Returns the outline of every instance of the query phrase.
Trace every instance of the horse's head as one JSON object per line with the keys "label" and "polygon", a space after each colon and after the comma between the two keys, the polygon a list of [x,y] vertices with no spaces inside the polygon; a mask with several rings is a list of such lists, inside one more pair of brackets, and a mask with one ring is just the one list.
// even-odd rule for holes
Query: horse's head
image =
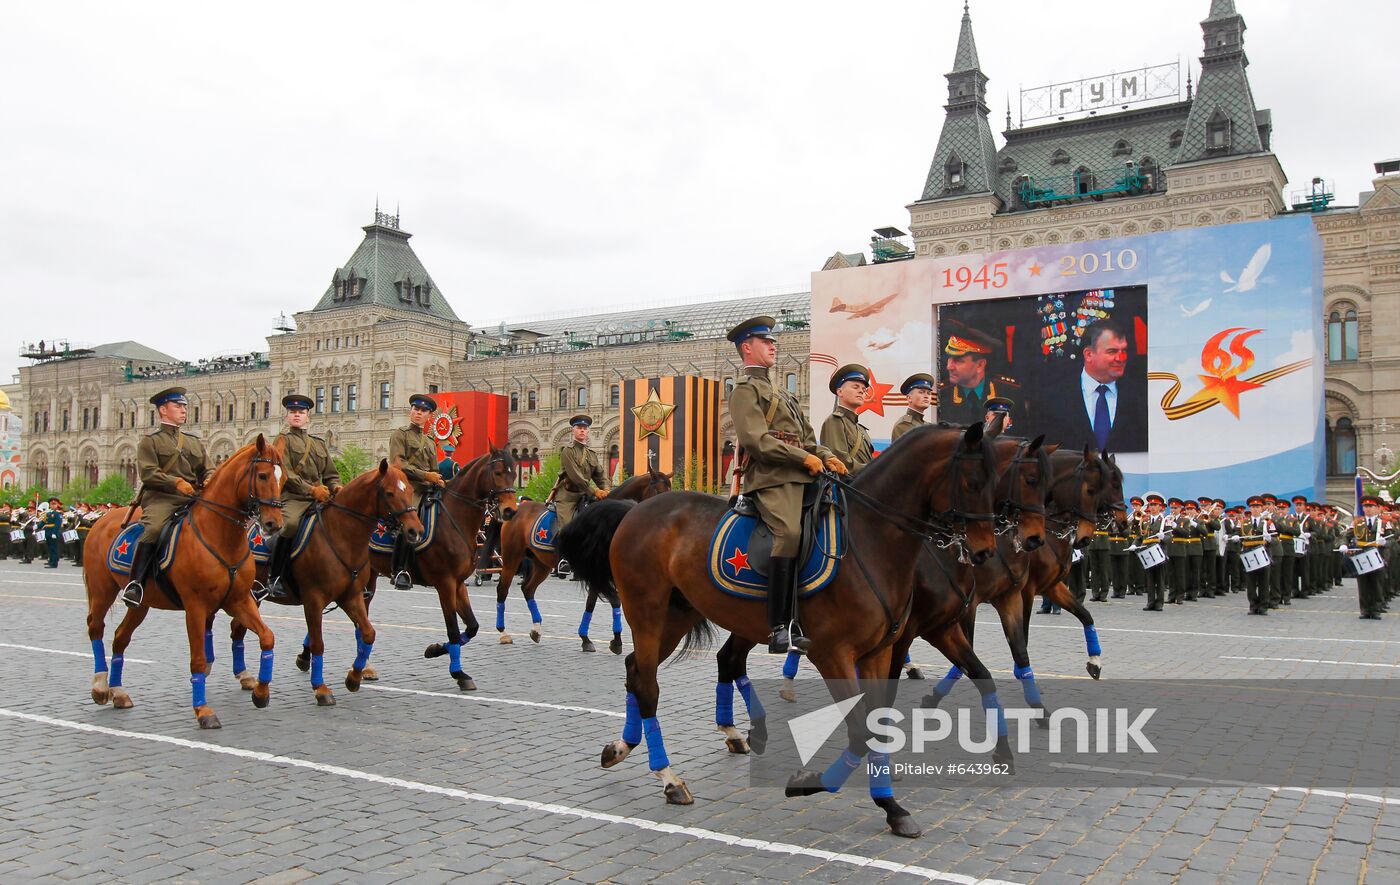
{"label": "horse's head", "polygon": [[[252,446],[247,447],[247,463],[243,470],[248,475],[247,507],[249,514],[256,517],[262,532],[267,537],[274,537],[281,532],[284,520],[281,497],[285,476],[282,465],[284,452],[280,446],[269,444],[264,435],[260,433]],[[235,475],[236,471],[229,471],[229,475]]]}
{"label": "horse's head", "polygon": [[642,495],[642,500],[644,500],[672,490],[671,474],[661,472],[649,465],[647,484]]}
{"label": "horse's head", "polygon": [[488,440],[488,451],[484,481],[486,486],[480,493],[495,500],[502,523],[508,521],[515,515],[518,506],[516,487],[516,463],[508,450],[497,448]]}
{"label": "horse's head", "polygon": [[1006,439],[997,444],[998,453],[1011,449],[1010,457],[1001,473],[997,488],[998,515],[1015,529],[1014,542],[1017,550],[1034,551],[1044,544],[1045,528],[1045,504],[1052,474],[1049,458],[1043,446],[1044,435],[1029,441]]}
{"label": "horse's head", "polygon": [[[1072,461],[1072,468],[1057,473],[1051,499],[1053,510],[1071,515],[1076,519],[1072,545],[1075,549],[1081,549],[1089,544],[1095,530],[1100,506],[1099,499],[1107,484],[1108,474],[1097,451],[1086,444],[1079,459]],[[1067,465],[1071,462],[1067,460],[1061,463]]]}
{"label": "horse's head", "polygon": [[935,517],[951,518],[960,528],[962,535],[961,541],[971,562],[976,565],[986,561],[996,550],[994,505],[998,475],[995,451],[980,422],[969,426],[962,434],[950,437],[952,443],[946,455],[946,472],[944,482],[935,481],[932,508]]}
{"label": "horse's head", "polygon": [[1123,494],[1123,474],[1121,468],[1117,465],[1115,455],[1104,452],[1100,460],[1107,474],[1099,503],[1099,516],[1106,520],[1127,519],[1127,508]]}
{"label": "horse's head", "polygon": [[417,543],[425,530],[413,502],[413,491],[406,475],[396,463],[392,465],[385,459],[381,459],[375,480],[377,488],[377,516],[388,521],[397,521],[410,544]]}

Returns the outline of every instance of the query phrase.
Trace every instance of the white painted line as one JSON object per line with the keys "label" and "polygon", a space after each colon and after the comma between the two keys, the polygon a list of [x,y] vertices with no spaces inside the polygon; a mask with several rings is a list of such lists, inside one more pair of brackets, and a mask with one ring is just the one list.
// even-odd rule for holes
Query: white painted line
{"label": "white painted line", "polygon": [[451,693],[367,684],[363,688],[378,691],[409,694],[432,697],[438,697],[483,703],[530,707],[569,712],[580,712],[625,719],[625,714],[600,709],[568,705],[558,705],[549,703],[490,697],[466,693]]}
{"label": "white painted line", "polygon": [[[1096,628],[1098,633],[1113,632],[1181,636],[1191,636],[1279,641],[1301,641],[1400,645],[1400,639],[1394,640],[1304,636],[1241,634],[1191,631],[1159,630],[1135,628],[1107,627],[1097,623]],[[1082,634],[1083,627],[1076,622],[1071,625],[1062,625],[1046,624],[1032,621],[1032,629],[1053,629],[1072,630]]]}
{"label": "white painted line", "polygon": [[1285,792],[1344,799],[1350,801],[1361,801],[1384,805],[1400,805],[1400,798],[1392,798],[1379,795],[1296,787],[1266,787],[1273,792]]}
{"label": "white painted line", "polygon": [[973,885],[1011,885],[1002,880],[984,879],[854,854],[833,852],[799,845],[744,837],[722,832],[600,812],[563,805],[473,792],[286,756],[158,734],[122,730],[0,708],[0,716],[73,730],[119,738],[146,741],[285,767],[306,769],[343,778],[417,792],[450,797],[465,801],[628,827],[648,832],[681,835],[689,838],[775,854],[807,857],[826,862],[916,876],[927,880]]}
{"label": "white painted line", "polygon": [[1249,661],[1284,662],[1378,668],[1400,669],[1400,664],[1340,661],[1316,659],[1284,657],[1240,656],[1219,656],[1219,659]]}
{"label": "white painted line", "polygon": [[[37,647],[10,643],[0,642],[0,647],[84,658],[91,660],[91,652],[77,652]],[[130,663],[153,664],[157,662],[138,658],[126,657],[125,662]]]}

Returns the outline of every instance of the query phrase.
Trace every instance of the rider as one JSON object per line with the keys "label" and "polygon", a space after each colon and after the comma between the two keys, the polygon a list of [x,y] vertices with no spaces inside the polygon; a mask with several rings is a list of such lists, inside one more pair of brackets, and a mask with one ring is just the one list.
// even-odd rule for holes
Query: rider
{"label": "rider", "polygon": [[[436,401],[428,394],[416,394],[410,397],[410,422],[408,426],[395,429],[390,437],[389,460],[403,470],[413,486],[413,503],[416,508],[421,503],[422,495],[432,487],[442,488],[446,483],[436,468],[436,446],[424,429],[437,407]],[[397,537],[391,563],[393,586],[397,589],[410,589],[412,585],[411,571],[413,550],[401,531]]]}
{"label": "rider", "polygon": [[178,508],[187,503],[203,480],[207,469],[206,453],[199,437],[181,430],[187,419],[186,389],[174,386],[156,394],[149,399],[156,408],[161,427],[141,439],[137,451],[137,462],[141,488],[138,500],[142,509],[140,523],[143,528],[134,556],[129,582],[123,593],[123,602],[134,609],[141,606],[144,595],[143,581],[155,556],[155,547],[163,528]]}
{"label": "rider", "polygon": [[925,414],[931,403],[936,405],[937,398],[934,392],[935,380],[930,373],[917,373],[908,377],[900,386],[900,392],[908,399],[908,408],[905,414],[899,418],[891,431],[891,444],[907,432],[925,423]]}
{"label": "rider", "polygon": [[592,418],[584,413],[570,417],[571,442],[560,450],[561,484],[555,496],[556,521],[554,530],[561,531],[574,516],[580,502],[587,493],[596,499],[607,497],[610,487],[607,475],[596,452],[589,448],[587,444]]}
{"label": "rider", "polygon": [[860,364],[848,364],[837,369],[829,381],[829,388],[837,398],[836,409],[823,423],[820,433],[820,443],[830,449],[854,477],[873,459],[873,448],[868,431],[858,422],[856,410],[863,406],[870,383],[870,371]]}
{"label": "rider", "polygon": [[[773,537],[768,591],[769,653],[786,654],[790,644],[789,622],[793,620],[794,604],[795,559],[799,551],[803,487],[825,468],[842,475],[847,472],[845,464],[824,446],[818,443],[801,404],[791,395],[770,383],[769,372],[776,360],[775,318],[759,315],[735,326],[726,336],[736,347],[743,363],[743,377],[734,385],[727,402],[736,437],[747,458],[742,465],[746,496],[754,502]],[[805,651],[810,643],[799,633],[794,643]]]}
{"label": "rider", "polygon": [[285,479],[283,489],[283,530],[276,540],[269,570],[268,592],[271,597],[287,598],[282,580],[292,549],[292,544],[306,511],[313,502],[324,504],[340,490],[340,478],[325,441],[305,432],[313,402],[308,395],[292,393],[283,397],[281,402],[286,412],[286,428],[276,440],[282,444]]}

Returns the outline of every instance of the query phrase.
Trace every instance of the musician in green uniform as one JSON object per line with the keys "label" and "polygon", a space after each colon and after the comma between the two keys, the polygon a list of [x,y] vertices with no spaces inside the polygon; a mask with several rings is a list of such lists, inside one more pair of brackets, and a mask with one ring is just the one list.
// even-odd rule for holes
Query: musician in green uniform
{"label": "musician in green uniform", "polygon": [[1195,500],[1188,498],[1183,500],[1181,518],[1191,525],[1193,532],[1188,540],[1186,549],[1187,561],[1185,601],[1196,601],[1200,595],[1200,584],[1203,561],[1203,541],[1206,531],[1200,520],[1199,506]]}
{"label": "musician in green uniform", "polygon": [[1199,505],[1197,518],[1198,526],[1201,530],[1201,568],[1198,584],[1198,596],[1202,598],[1212,598],[1224,592],[1219,586],[1218,565],[1220,561],[1219,535],[1221,528],[1221,517],[1223,513],[1223,503],[1219,504],[1208,496],[1201,496],[1198,500]]}
{"label": "musician in green uniform", "polygon": [[1096,524],[1085,558],[1088,562],[1089,574],[1089,583],[1092,601],[1099,602],[1106,601],[1108,597],[1110,567],[1109,563],[1111,544],[1111,520]]}
{"label": "musician in green uniform", "polygon": [[728,409],[742,453],[741,462],[744,498],[753,502],[772,536],[768,594],[769,653],[784,655],[792,644],[805,652],[810,646],[794,619],[795,560],[799,550],[803,487],[826,468],[838,474],[848,473],[844,462],[817,440],[800,403],[792,395],[773,385],[768,374],[776,361],[775,319],[770,316],[757,316],[735,326],[726,336],[737,348],[744,372],[729,394]]}
{"label": "musician in green uniform", "polygon": [[101,513],[97,508],[84,502],[77,505],[74,523],[74,529],[77,533],[77,538],[72,545],[74,564],[81,568],[82,566],[86,540],[93,524]]}
{"label": "musician in green uniform", "polygon": [[[436,401],[427,394],[415,394],[410,397],[409,425],[394,429],[389,442],[389,462],[399,467],[407,476],[413,489],[413,503],[416,508],[421,503],[423,495],[431,489],[444,487],[445,483],[437,469],[436,445],[425,430],[437,406]],[[396,539],[391,565],[393,587],[408,590],[412,585],[413,549],[401,531]]]}
{"label": "musician in green uniform", "polygon": [[[1362,499],[1363,515],[1355,517],[1346,536],[1346,544],[1350,553],[1359,553],[1370,549],[1385,548],[1393,538],[1379,515],[1382,503],[1378,497],[1366,496]],[[1380,619],[1384,599],[1382,583],[1382,568],[1357,576],[1361,619]]]}
{"label": "musician in green uniform", "polygon": [[286,412],[286,428],[276,439],[282,445],[285,476],[283,488],[284,520],[283,530],[275,540],[273,553],[269,568],[268,593],[274,597],[287,598],[282,581],[292,550],[292,544],[307,510],[313,503],[325,504],[341,489],[340,477],[324,440],[307,432],[313,401],[308,395],[292,393],[282,397],[281,403]]}
{"label": "musician in green uniform", "polygon": [[561,473],[558,481],[559,486],[554,499],[556,514],[555,531],[561,531],[572,519],[581,501],[586,497],[601,499],[609,494],[610,484],[598,453],[587,446],[592,420],[586,413],[570,417],[571,442],[560,450]]}
{"label": "musician in green uniform", "polygon": [[[1263,496],[1251,496],[1248,500],[1250,514],[1241,521],[1239,528],[1242,557],[1256,550],[1267,549],[1269,538],[1274,528]],[[1244,572],[1244,579],[1250,615],[1268,615],[1270,589],[1268,573],[1271,565]]]}
{"label": "musician in green uniform", "polygon": [[950,334],[944,348],[946,380],[940,384],[938,395],[938,417],[940,421],[964,426],[985,421],[988,400],[998,396],[1015,396],[1019,394],[1019,385],[1011,378],[990,374],[989,359],[995,351],[995,341],[976,330],[960,329],[958,334]]}
{"label": "musician in green uniform", "polygon": [[[1143,548],[1161,544],[1168,530],[1165,525],[1165,517],[1163,513],[1163,498],[1156,494],[1149,494],[1145,496],[1146,506],[1146,514],[1137,519],[1134,540],[1134,547]],[[1159,612],[1163,611],[1163,579],[1170,566],[1170,562],[1164,562],[1151,568],[1142,568],[1144,585],[1147,603],[1142,610]],[[1138,558],[1135,552],[1133,558]]]}
{"label": "musician in green uniform", "polygon": [[853,477],[868,465],[873,457],[873,446],[867,429],[858,422],[856,412],[864,403],[870,380],[870,371],[860,364],[849,364],[836,369],[829,381],[829,388],[837,399],[836,408],[821,426],[819,441],[839,458]]}
{"label": "musician in green uniform", "polygon": [[1128,548],[1132,542],[1130,518],[1126,515],[1112,518],[1109,522],[1108,575],[1108,582],[1111,589],[1111,598],[1121,599],[1126,597],[1128,586],[1129,562],[1130,555]]}
{"label": "musician in green uniform", "polygon": [[12,544],[9,533],[13,530],[11,506],[7,503],[0,503],[0,561],[8,560]]}
{"label": "musician in green uniform", "polygon": [[896,441],[907,432],[925,424],[925,415],[931,403],[936,405],[938,399],[934,393],[935,380],[932,375],[925,373],[917,373],[906,378],[900,387],[900,392],[908,399],[908,407],[905,414],[898,419],[891,433],[891,443]]}
{"label": "musician in green uniform", "polygon": [[1241,592],[1244,588],[1244,579],[1241,564],[1242,545],[1240,527],[1245,517],[1245,508],[1238,506],[1227,508],[1225,518],[1222,523],[1225,536],[1225,542],[1223,555],[1225,570],[1224,586],[1231,592]]}
{"label": "musician in green uniform", "polygon": [[65,516],[61,501],[56,497],[51,497],[49,501],[50,508],[45,514],[42,521],[48,561],[45,567],[57,569],[59,564],[61,539],[64,528],[64,520]]}
{"label": "musician in green uniform", "polygon": [[[1135,540],[1140,534],[1141,525],[1146,519],[1145,500],[1139,496],[1132,496],[1129,501],[1130,507],[1128,518],[1128,527],[1129,545],[1136,544]],[[1142,595],[1145,588],[1145,576],[1143,567],[1139,557],[1130,552],[1128,559],[1128,566],[1127,577],[1129,595]]]}
{"label": "musician in green uniform", "polygon": [[140,520],[143,530],[136,548],[129,582],[123,592],[123,602],[130,607],[137,608],[143,603],[145,576],[155,558],[155,548],[161,532],[177,509],[190,502],[204,479],[207,469],[206,453],[200,438],[181,429],[187,420],[187,401],[184,387],[171,387],[156,394],[149,399],[156,408],[161,428],[141,438],[137,451],[137,464],[141,487],[138,500],[142,510]]}

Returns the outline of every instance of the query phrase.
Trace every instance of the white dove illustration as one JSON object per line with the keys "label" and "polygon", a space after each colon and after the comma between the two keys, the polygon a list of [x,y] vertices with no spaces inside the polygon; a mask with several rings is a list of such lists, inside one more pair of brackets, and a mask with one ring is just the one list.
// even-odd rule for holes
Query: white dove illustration
{"label": "white dove illustration", "polygon": [[1210,306],[1212,299],[1207,298],[1194,307],[1189,308],[1185,305],[1179,305],[1184,318],[1191,318],[1201,313]]}
{"label": "white dove illustration", "polygon": [[1230,288],[1223,291],[1228,292],[1247,292],[1255,288],[1271,256],[1272,247],[1270,243],[1264,243],[1254,254],[1241,273],[1238,282],[1224,271],[1220,271],[1220,277],[1223,282],[1230,284]]}

